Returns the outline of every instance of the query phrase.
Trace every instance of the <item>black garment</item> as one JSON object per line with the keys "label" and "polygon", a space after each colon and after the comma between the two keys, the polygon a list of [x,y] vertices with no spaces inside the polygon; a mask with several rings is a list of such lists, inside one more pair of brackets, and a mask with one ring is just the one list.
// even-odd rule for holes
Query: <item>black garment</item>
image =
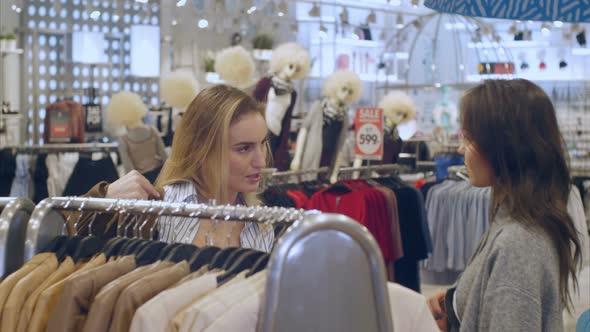
{"label": "black garment", "polygon": [[395,275],[396,282],[415,291],[420,292],[420,286],[419,261],[427,258],[428,254],[432,252],[432,243],[426,219],[426,214],[424,201],[421,192],[414,188],[409,186],[404,186],[399,188],[393,188],[397,199],[400,228],[404,256],[399,260],[394,263]]}
{"label": "black garment", "polygon": [[399,154],[402,150],[403,142],[402,140],[398,135],[397,138],[393,132],[392,133],[384,135],[383,152],[383,157],[382,164],[390,164],[397,163],[399,158]]}
{"label": "black garment", "polygon": [[11,187],[15,176],[16,166],[16,159],[14,155],[10,151],[6,150],[0,150],[0,197],[6,197],[10,195]]}
{"label": "black garment", "polygon": [[295,207],[295,203],[292,198],[283,191],[271,188],[267,188],[261,195],[261,198],[265,206],[291,207]]}
{"label": "black garment", "polygon": [[109,157],[94,161],[90,158],[81,155],[68,181],[64,190],[64,196],[79,196],[87,193],[97,182],[106,181],[110,183],[116,181],[119,177],[116,168],[111,158]]}
{"label": "black garment", "polygon": [[334,165],[337,155],[338,143],[343,125],[343,121],[333,120],[328,123],[324,122],[322,133],[322,150],[320,162],[320,167],[331,167]]}
{"label": "black garment", "polygon": [[153,184],[156,180],[162,168],[163,167],[159,167],[155,169],[154,169],[143,174],[141,174]]}
{"label": "black garment", "polygon": [[48,170],[46,166],[46,160],[47,154],[39,154],[36,161],[34,175],[33,173],[34,191],[33,200],[35,204],[39,203],[42,200],[49,197],[47,185],[47,179],[49,175]]}

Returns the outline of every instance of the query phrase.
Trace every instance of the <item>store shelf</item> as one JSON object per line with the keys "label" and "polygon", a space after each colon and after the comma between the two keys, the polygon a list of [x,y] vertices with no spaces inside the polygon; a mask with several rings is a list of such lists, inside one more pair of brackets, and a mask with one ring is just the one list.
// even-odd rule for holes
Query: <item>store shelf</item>
{"label": "store shelf", "polygon": [[[384,83],[386,82],[392,84],[401,84],[406,82],[398,79],[397,75],[391,75],[387,76],[383,75],[367,74],[358,74],[359,78],[364,82],[377,83]],[[314,75],[307,78],[309,79],[324,80],[331,75],[318,76]]]}
{"label": "store shelf", "polygon": [[23,49],[1,49],[0,52],[2,55],[9,54],[22,54],[24,52]]}
{"label": "store shelf", "polygon": [[496,75],[492,74],[484,74],[482,75],[478,74],[466,75],[466,81],[469,82],[476,83],[486,79],[502,79],[521,78],[537,82],[559,82],[563,81],[572,82],[589,82],[588,78],[573,78],[566,72],[560,75],[556,75],[555,73],[537,73],[503,74]]}
{"label": "store shelf", "polygon": [[382,48],[383,44],[378,41],[368,40],[359,40],[348,38],[337,38],[333,39],[321,38],[313,38],[310,44],[315,46],[322,45],[332,45],[332,44],[340,46],[366,47],[367,48]]}

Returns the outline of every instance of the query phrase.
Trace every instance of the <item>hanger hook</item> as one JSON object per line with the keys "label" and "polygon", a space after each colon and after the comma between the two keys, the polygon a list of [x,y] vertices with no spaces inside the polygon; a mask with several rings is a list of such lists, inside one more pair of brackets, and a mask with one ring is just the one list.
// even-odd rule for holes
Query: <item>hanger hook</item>
{"label": "hanger hook", "polygon": [[86,203],[90,198],[85,199],[87,200],[83,200],[78,210],[80,213],[77,219],[74,223],[74,235],[78,235],[78,225],[83,215],[83,210]]}
{"label": "hanger hook", "polygon": [[[152,212],[150,211],[153,205],[154,201],[152,200],[150,203],[149,207],[143,210],[142,212],[146,217],[145,221],[137,228],[137,237],[141,237],[141,232],[142,230],[148,222],[150,218],[150,213],[146,213],[148,212]],[[156,221],[157,223],[157,220]]]}

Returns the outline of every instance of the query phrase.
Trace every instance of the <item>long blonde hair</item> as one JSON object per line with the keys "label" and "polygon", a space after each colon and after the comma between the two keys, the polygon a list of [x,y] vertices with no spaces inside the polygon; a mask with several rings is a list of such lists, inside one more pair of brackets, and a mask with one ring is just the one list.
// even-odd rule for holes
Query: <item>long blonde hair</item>
{"label": "long blonde hair", "polygon": [[[258,113],[264,116],[265,109],[263,105],[239,89],[224,85],[215,85],[202,90],[189,105],[175,133],[170,156],[163,167],[155,183],[159,187],[186,181],[194,183],[195,187],[200,199],[216,199],[218,204],[229,204],[228,189],[228,181],[229,161],[228,157],[229,143],[229,127],[242,116],[251,113]],[[240,193],[248,205],[254,205],[259,204],[255,193]]]}

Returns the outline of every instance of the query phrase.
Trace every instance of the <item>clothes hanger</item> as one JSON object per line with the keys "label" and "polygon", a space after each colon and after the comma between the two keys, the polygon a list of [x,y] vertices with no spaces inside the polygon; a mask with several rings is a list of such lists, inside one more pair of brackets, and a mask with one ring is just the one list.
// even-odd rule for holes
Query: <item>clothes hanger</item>
{"label": "clothes hanger", "polygon": [[189,261],[190,267],[193,272],[199,269],[203,266],[210,263],[215,255],[221,250],[220,248],[211,246],[203,247],[198,249]]}
{"label": "clothes hanger", "polygon": [[82,238],[72,257],[75,262],[79,261],[79,260],[91,257],[98,253],[104,246],[107,241],[103,239],[95,236],[94,237],[92,231],[92,227],[97,216],[99,212],[95,212],[92,217],[88,227],[89,231],[89,236]]}
{"label": "clothes hanger", "polygon": [[170,253],[173,249],[183,244],[181,243],[170,243],[172,244],[167,244],[161,251],[158,257],[158,260],[165,260],[165,259]]}
{"label": "clothes hanger", "polygon": [[237,247],[229,247],[222,249],[218,252],[215,255],[212,259],[209,265],[209,270],[212,270],[218,268],[222,268],[225,262],[231,253],[238,249]]}
{"label": "clothes hanger", "polygon": [[239,273],[254,266],[258,259],[267,254],[264,252],[250,250],[242,255],[233,263],[229,269],[226,269],[226,272],[216,277],[218,285],[225,283]]}
{"label": "clothes hanger", "polygon": [[136,259],[136,265],[141,266],[151,264],[157,261],[161,252],[168,244],[164,242],[156,241],[149,241],[149,243],[135,255]]}
{"label": "clothes hanger", "polygon": [[222,269],[227,271],[241,256],[251,251],[252,251],[252,249],[244,248],[238,248],[238,249],[232,252],[227,258],[224,263],[222,267]]}
{"label": "clothes hanger", "polygon": [[176,263],[178,263],[184,260],[188,262],[198,249],[199,248],[191,244],[181,244],[181,245],[173,249],[170,253],[165,259],[167,261],[172,261]]}
{"label": "clothes hanger", "polygon": [[267,267],[270,258],[270,254],[265,254],[259,258],[246,275],[246,279],[247,278],[263,270]]}

